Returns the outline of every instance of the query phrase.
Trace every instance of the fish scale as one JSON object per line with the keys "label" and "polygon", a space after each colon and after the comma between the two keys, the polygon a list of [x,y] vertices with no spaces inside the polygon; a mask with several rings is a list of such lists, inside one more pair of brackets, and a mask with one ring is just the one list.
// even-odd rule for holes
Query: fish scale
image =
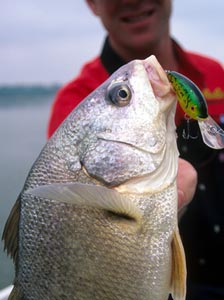
{"label": "fish scale", "polygon": [[[68,117],[48,142],[33,165],[20,195],[7,221],[3,235],[6,249],[15,261],[16,271],[14,287],[10,296],[10,300],[68,300],[115,300],[167,300],[170,291],[175,300],[184,300],[185,294],[186,275],[184,254],[177,227],[177,195],[176,180],[178,155],[174,119],[176,100],[166,75],[153,55],[145,60],[132,61],[118,70],[94,92],[87,97]],[[152,71],[157,72],[156,81],[151,77]],[[111,93],[115,89],[120,89],[121,93]]]}
{"label": "fish scale", "polygon": [[[37,199],[23,199],[22,214],[25,223],[31,226],[23,226],[21,245],[25,242],[29,247],[24,247],[18,259],[26,261],[18,279],[23,283],[23,289],[29,291],[23,296],[28,299],[53,299],[60,299],[63,295],[61,288],[69,299],[103,299],[104,291],[100,291],[102,285],[106,291],[107,299],[131,299],[147,299],[148,291],[148,284],[153,277],[160,278],[163,286],[168,277],[166,260],[169,255],[169,246],[175,224],[171,224],[176,211],[176,206],[171,207],[172,194],[176,191],[175,187],[171,187],[169,200],[165,202],[163,192],[159,195],[139,197],[132,195],[133,201],[138,202],[145,215],[150,218],[151,222],[143,221],[142,228],[136,235],[132,230],[123,229],[123,225],[118,223],[115,227],[110,221],[110,217],[105,223],[105,213],[90,208],[88,214],[85,209],[75,208],[71,205],[59,204],[54,205],[53,210],[49,205],[49,201]],[[161,230],[157,226],[155,208],[156,210],[159,198],[161,205],[159,212],[164,217],[160,220]],[[148,240],[154,232],[160,236],[153,237],[158,240],[158,244],[154,242],[153,247],[148,247]],[[155,297],[161,288],[157,282],[156,290],[154,287],[151,296]],[[140,294],[135,292],[140,284],[145,287]],[[123,274],[131,274],[136,273],[135,279],[130,276],[125,279]],[[67,257],[66,262],[61,260],[61,253]],[[155,270],[148,271],[148,266],[153,264]],[[65,271],[68,278],[72,277],[69,283],[64,278]],[[164,264],[163,271],[158,272],[157,268]],[[89,289],[89,295],[81,295],[81,291],[85,292]],[[62,221],[70,219],[69,226]],[[105,272],[110,275],[108,279],[104,277]],[[170,219],[170,225],[167,221],[168,215]],[[49,235],[48,228],[52,229]],[[91,240],[85,237],[92,236]],[[33,215],[38,216],[34,220]],[[40,200],[42,203],[40,211]],[[166,225],[166,232],[163,231]],[[119,256],[114,259],[119,252]],[[52,285],[54,291],[52,295]],[[67,291],[72,291],[69,295]],[[33,214],[29,215],[30,210]],[[83,215],[87,216],[84,220]]]}

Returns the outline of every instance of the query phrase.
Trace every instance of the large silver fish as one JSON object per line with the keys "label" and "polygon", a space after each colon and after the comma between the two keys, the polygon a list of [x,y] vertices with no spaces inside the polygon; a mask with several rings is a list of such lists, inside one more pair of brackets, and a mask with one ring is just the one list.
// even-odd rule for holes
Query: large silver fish
{"label": "large silver fish", "polygon": [[23,190],[10,215],[3,234],[6,249],[15,261],[16,271],[14,286],[10,299],[17,300],[55,300],[59,299],[98,300],[166,300],[171,292],[175,300],[183,300],[185,296],[185,279],[186,275],[184,254],[178,231],[177,218],[177,195],[176,180],[178,156],[174,119],[176,100],[166,75],[153,55],[145,60],[135,60],[123,66],[80,104],[67,118],[46,145],[30,171]]}

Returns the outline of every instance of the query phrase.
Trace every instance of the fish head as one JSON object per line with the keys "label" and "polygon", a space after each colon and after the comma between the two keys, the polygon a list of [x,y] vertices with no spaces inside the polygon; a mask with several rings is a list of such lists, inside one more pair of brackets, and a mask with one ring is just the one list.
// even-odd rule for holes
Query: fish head
{"label": "fish head", "polygon": [[[148,176],[156,171],[164,161],[165,155],[167,151],[177,153],[176,146],[176,139],[174,118],[176,99],[166,75],[164,71],[154,56],[151,56],[144,60],[135,60],[123,66],[119,69],[106,81],[83,101],[70,115],[59,130],[59,132],[56,136],[64,137],[64,141],[60,138],[60,143],[68,145],[75,150],[75,155],[87,174],[108,186],[118,186],[133,179],[137,179]],[[68,155],[64,150],[64,157],[71,157],[71,153]]]}

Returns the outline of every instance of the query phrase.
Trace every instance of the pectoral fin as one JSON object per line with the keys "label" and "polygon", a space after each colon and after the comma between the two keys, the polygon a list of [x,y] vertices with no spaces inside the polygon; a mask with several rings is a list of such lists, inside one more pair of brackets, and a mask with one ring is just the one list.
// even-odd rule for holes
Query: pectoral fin
{"label": "pectoral fin", "polygon": [[110,211],[116,214],[125,215],[137,221],[140,221],[142,214],[140,210],[131,200],[124,196],[120,193],[112,189],[107,188],[103,186],[92,185],[77,183],[56,183],[54,184],[46,185],[27,190],[26,193],[28,193],[38,197],[57,201],[81,206],[87,206],[91,207],[105,210]]}
{"label": "pectoral fin", "polygon": [[4,242],[4,250],[7,250],[7,254],[11,256],[12,257],[15,264],[17,264],[18,250],[18,241],[19,227],[20,209],[20,205],[21,201],[19,196],[18,198],[12,209],[5,225],[4,231],[3,232],[2,239]]}
{"label": "pectoral fin", "polygon": [[8,300],[22,300],[24,299],[23,294],[20,288],[15,285],[12,290],[9,296]]}
{"label": "pectoral fin", "polygon": [[180,237],[178,228],[174,231],[174,235],[172,243],[172,267],[171,288],[171,293],[174,300],[185,300],[186,296],[186,266],[184,250],[181,239]]}

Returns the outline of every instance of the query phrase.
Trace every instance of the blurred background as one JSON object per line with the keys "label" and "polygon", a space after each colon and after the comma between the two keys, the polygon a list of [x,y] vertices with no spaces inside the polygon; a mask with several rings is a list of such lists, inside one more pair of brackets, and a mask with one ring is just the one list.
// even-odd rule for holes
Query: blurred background
{"label": "blurred background", "polygon": [[[52,0],[10,0],[1,2],[0,18],[1,22],[0,31],[0,237],[11,208],[22,188],[26,177],[33,163],[46,141],[46,128],[51,104],[58,89],[61,85],[76,76],[82,64],[98,54],[103,43],[105,33],[98,19],[93,16],[87,8],[84,0],[66,0],[57,2]],[[206,54],[224,62],[224,0],[173,0],[174,7],[172,21],[172,36],[187,49]],[[14,269],[11,261],[3,251],[3,243],[0,242],[0,290],[13,282]]]}

